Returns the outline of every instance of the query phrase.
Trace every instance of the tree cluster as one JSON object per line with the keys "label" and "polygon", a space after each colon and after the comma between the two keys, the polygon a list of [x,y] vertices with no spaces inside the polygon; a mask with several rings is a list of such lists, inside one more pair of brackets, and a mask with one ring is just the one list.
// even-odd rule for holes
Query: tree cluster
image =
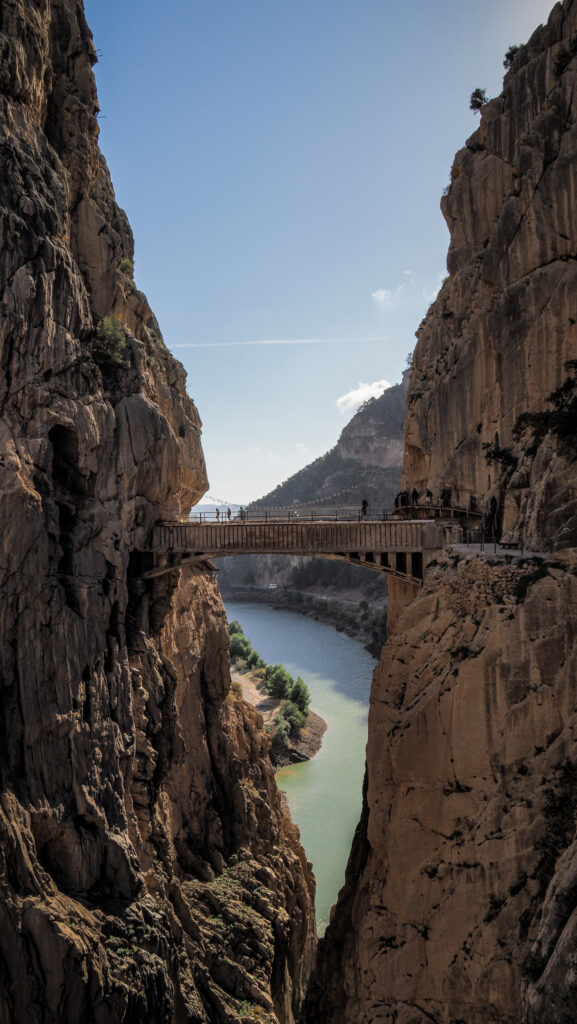
{"label": "tree cluster", "polygon": [[275,720],[278,735],[285,738],[292,732],[305,726],[308,718],[311,696],[308,688],[300,676],[295,679],[282,664],[267,665],[254,648],[251,642],[245,635],[240,623],[235,620],[229,624],[231,662],[238,666],[258,671],[262,676],[266,693],[283,701],[281,709]]}

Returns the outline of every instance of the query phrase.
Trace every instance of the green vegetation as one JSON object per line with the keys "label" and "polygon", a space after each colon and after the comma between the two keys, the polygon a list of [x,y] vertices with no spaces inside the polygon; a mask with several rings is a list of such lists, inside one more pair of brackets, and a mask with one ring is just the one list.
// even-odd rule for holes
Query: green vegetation
{"label": "green vegetation", "polygon": [[577,37],[574,37],[571,41],[569,47],[560,49],[554,61],[553,71],[555,78],[559,79],[563,74],[569,65],[574,56],[577,54]]}
{"label": "green vegetation", "polygon": [[124,368],[128,365],[126,346],[126,331],[121,322],[115,316],[106,316],[97,324],[97,330],[93,345],[93,352],[94,358],[98,365],[105,369]]}
{"label": "green vegetation", "polygon": [[495,444],[485,442],[482,446],[485,451],[485,458],[488,464],[495,462],[502,464],[506,468],[514,471],[517,467],[518,461],[517,457],[513,455],[512,448],[502,448]]}
{"label": "green vegetation", "polygon": [[134,271],[134,264],[132,259],[128,257],[124,257],[120,262],[119,267],[120,271],[126,276],[131,279],[133,279]]}
{"label": "green vegetation", "polygon": [[486,89],[476,88],[472,93],[470,99],[470,109],[477,114],[487,102]]}
{"label": "green vegetation", "polygon": [[517,419],[513,431],[514,439],[519,442],[527,430],[532,434],[532,441],[525,451],[529,456],[534,457],[540,445],[548,433],[552,433],[558,440],[561,453],[574,460],[577,456],[577,360],[569,360],[563,365],[569,375],[561,387],[551,394],[546,401],[554,407],[550,410],[534,413],[524,413]]}
{"label": "green vegetation", "polygon": [[311,697],[308,688],[300,676],[295,680],[282,664],[267,665],[244,634],[242,626],[235,620],[229,624],[231,662],[240,670],[255,670],[262,676],[266,693],[283,701],[281,709],[275,720],[278,735],[285,739],[291,733],[305,726],[308,718]]}
{"label": "green vegetation", "polygon": [[575,824],[577,813],[577,766],[568,760],[555,766],[553,785],[545,790],[545,803],[543,814],[547,823],[547,830],[541,839],[537,842],[536,847],[542,854],[536,873],[540,881],[543,894],[554,872],[556,861],[562,852],[575,840]]}
{"label": "green vegetation", "polygon": [[503,61],[503,65],[506,69],[510,69],[513,65],[514,59],[520,48],[518,45],[513,45],[508,48]]}

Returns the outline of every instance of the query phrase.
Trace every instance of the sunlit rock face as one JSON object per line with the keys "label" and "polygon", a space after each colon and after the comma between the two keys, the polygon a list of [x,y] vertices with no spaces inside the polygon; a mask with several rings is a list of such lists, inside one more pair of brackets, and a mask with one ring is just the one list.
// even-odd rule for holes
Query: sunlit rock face
{"label": "sunlit rock face", "polygon": [[[577,24],[577,6],[571,1],[555,6],[546,26],[537,30],[526,46],[522,46],[505,78],[503,93],[483,108],[479,127],[454,159],[449,190],[441,205],[451,236],[447,263],[449,275],[419,330],[409,393],[405,443],[404,478],[409,486],[430,487],[437,495],[442,487],[451,487],[455,499],[466,504],[472,494],[481,504],[494,494],[504,506],[504,529],[514,539],[524,534],[526,544],[535,549],[573,546],[577,540],[577,499],[574,467],[555,433],[548,434],[534,455],[530,430],[516,437],[514,427],[523,414],[553,411],[548,397],[567,380],[566,361],[577,358],[577,278],[575,220],[577,205],[577,62],[569,56]],[[571,58],[561,74],[565,53]]]}
{"label": "sunlit rock face", "polygon": [[146,583],[139,577],[138,555],[155,520],[185,514],[207,488],[198,414],[186,392],[184,368],[168,352],[146,299],[131,280],[133,241],[125,215],[117,206],[105,163],[98,149],[98,105],[92,71],[95,53],[80,0],[6,0],[0,8],[1,94],[0,402],[1,632],[0,850],[3,889],[0,904],[0,1021],[235,1021],[243,1003],[267,1012],[270,1019],[290,1022],[303,994],[314,946],[313,883],[303,852],[279,802],[258,718],[229,694],[227,627],[222,603],[212,580],[189,570]]}
{"label": "sunlit rock face", "polygon": [[575,431],[560,435],[550,417],[540,439],[514,429],[521,415],[554,410],[547,398],[569,379],[563,409],[575,394],[569,361],[577,358],[576,253],[577,60],[570,55],[577,28],[577,3],[566,1],[518,52],[501,96],[484,107],[479,128],[455,159],[450,190],[442,205],[451,233],[448,277],[420,330],[408,397],[404,466],[406,487],[452,488],[453,501],[481,503],[494,494],[503,505],[503,532],[546,554],[546,559],[518,561],[451,550],[429,567],[423,589],[411,601],[401,580],[390,582],[389,638],[375,673],[372,687],[364,808],[353,846],[345,883],[321,948],[303,1019],[308,1024],[567,1024],[575,1019],[577,936],[577,745],[577,568]]}

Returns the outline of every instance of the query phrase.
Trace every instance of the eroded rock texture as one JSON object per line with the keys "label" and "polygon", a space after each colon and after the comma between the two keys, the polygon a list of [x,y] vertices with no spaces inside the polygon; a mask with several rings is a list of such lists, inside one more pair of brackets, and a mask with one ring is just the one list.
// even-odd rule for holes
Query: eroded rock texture
{"label": "eroded rock texture", "polygon": [[[481,503],[493,494],[504,504],[504,528],[513,540],[524,532],[526,544],[540,550],[544,545],[562,548],[577,543],[577,498],[574,472],[556,433],[547,433],[535,454],[530,430],[515,440],[514,427],[523,414],[553,411],[547,398],[567,380],[566,362],[577,357],[577,238],[575,228],[577,204],[577,61],[570,55],[577,26],[577,5],[571,0],[555,5],[547,25],[537,30],[527,45],[521,47],[505,79],[503,94],[483,107],[480,126],[455,158],[448,195],[441,202],[451,236],[448,258],[449,276],[419,331],[408,398],[404,476],[408,487],[452,488],[453,498],[466,504],[472,494]],[[488,444],[498,459],[487,462],[487,453]]]}
{"label": "eroded rock texture", "polygon": [[[456,157],[450,190],[442,205],[451,231],[448,278],[420,331],[408,396],[404,473],[406,486],[451,487],[453,500],[497,496],[504,506],[504,530],[548,555],[524,560],[451,551],[428,568],[424,587],[415,600],[399,580],[390,585],[389,639],[375,673],[371,701],[364,810],[354,841],[346,883],[319,951],[318,967],[302,1020],[313,1024],[572,1024],[577,1018],[577,743],[577,557],[576,450],[575,366],[565,364],[577,358],[576,262],[577,72],[577,3],[567,0],[518,52],[501,96],[483,109],[480,128]],[[523,413],[561,413],[525,421],[525,429],[513,431]],[[562,387],[557,405],[548,398]]]}
{"label": "eroded rock texture", "polygon": [[569,1021],[563,1010],[577,1005],[572,958],[577,951],[577,903],[575,899],[575,814],[577,810],[577,748],[575,740],[577,657],[576,617],[565,612],[577,606],[577,574],[571,562],[491,564],[491,560],[454,555],[429,572],[422,594],[403,613],[376,669],[372,693],[367,754],[368,780],[364,817],[357,832],[345,889],[323,948],[311,1021],[382,1022],[401,1024]]}
{"label": "eroded rock texture", "polygon": [[[143,584],[136,553],[156,519],[185,513],[207,488],[198,415],[186,393],[184,371],[164,346],[156,319],[129,275],[134,242],[125,216],[115,203],[107,169],[98,149],[97,101],[91,67],[96,57],[80,0],[2,0],[0,7],[1,226],[0,277],[0,491],[1,495],[0,634],[0,1022],[230,1022],[242,1018],[290,1022],[301,999],[314,946],[311,876],[290,822],[283,815],[256,715],[229,696],[226,620],[214,581],[190,571]],[[105,348],[101,323],[105,316],[121,338]]]}

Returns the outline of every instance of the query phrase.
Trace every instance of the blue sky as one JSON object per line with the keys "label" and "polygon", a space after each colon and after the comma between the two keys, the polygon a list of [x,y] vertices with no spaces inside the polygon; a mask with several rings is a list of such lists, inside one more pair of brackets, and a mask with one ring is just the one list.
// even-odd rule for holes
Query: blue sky
{"label": "blue sky", "polygon": [[503,54],[510,44],[525,42],[550,11],[550,0],[412,0],[411,4],[379,0],[166,0],[85,0],[86,15],[101,59],[95,69],[102,113],[100,144],[109,165],[119,204],[127,211],[135,236],[135,279],[157,314],[166,343],[188,371],[188,389],[200,411],[211,496],[241,503],[261,495],[335,444],[340,431],[372,384],[399,381],[418,326],[445,273],[448,233],[438,205],[455,153],[478,125],[469,108],[469,93],[478,85],[494,96],[501,91]]}

